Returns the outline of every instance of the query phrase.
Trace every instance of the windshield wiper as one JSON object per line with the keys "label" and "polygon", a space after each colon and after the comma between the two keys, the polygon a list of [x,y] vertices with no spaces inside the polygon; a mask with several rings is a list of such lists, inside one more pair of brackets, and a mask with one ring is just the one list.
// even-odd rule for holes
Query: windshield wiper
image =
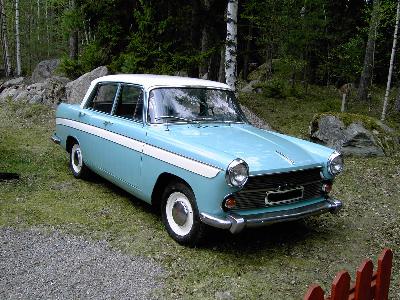
{"label": "windshield wiper", "polygon": [[155,117],[155,120],[174,119],[173,120],[183,121],[187,123],[192,123],[199,124],[199,122],[195,120],[185,118],[176,116],[171,116],[173,115],[169,116],[169,115],[167,116],[163,116]]}
{"label": "windshield wiper", "polygon": [[214,121],[216,120],[212,117],[201,117],[194,119],[194,121]]}

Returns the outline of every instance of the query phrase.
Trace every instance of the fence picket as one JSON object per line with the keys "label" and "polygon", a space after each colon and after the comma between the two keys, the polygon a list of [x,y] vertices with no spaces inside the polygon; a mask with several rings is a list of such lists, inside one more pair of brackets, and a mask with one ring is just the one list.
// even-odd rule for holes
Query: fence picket
{"label": "fence picket", "polygon": [[390,284],[391,271],[392,267],[393,254],[392,250],[385,248],[378,258],[378,266],[376,274],[375,300],[388,300],[388,295]]}
{"label": "fence picket", "polygon": [[387,248],[383,250],[378,259],[378,266],[377,271],[373,274],[373,263],[369,259],[364,261],[357,270],[356,281],[350,288],[350,274],[346,271],[342,271],[337,274],[332,284],[331,291],[331,295],[324,299],[324,292],[320,286],[315,284],[310,286],[304,297],[304,300],[382,300],[388,300],[388,296],[390,284],[390,280],[392,267],[393,253],[391,250]]}
{"label": "fence picket", "polygon": [[324,292],[320,286],[315,284],[313,285],[311,285],[308,290],[304,297],[304,300],[324,300]]}
{"label": "fence picket", "polygon": [[355,291],[355,300],[370,300],[372,299],[371,288],[371,283],[373,272],[373,265],[372,261],[368,259],[369,260],[365,260],[357,270],[356,280]]}
{"label": "fence picket", "polygon": [[348,299],[350,286],[350,276],[348,272],[346,271],[341,271],[341,272],[337,274],[332,284],[330,300],[339,300]]}

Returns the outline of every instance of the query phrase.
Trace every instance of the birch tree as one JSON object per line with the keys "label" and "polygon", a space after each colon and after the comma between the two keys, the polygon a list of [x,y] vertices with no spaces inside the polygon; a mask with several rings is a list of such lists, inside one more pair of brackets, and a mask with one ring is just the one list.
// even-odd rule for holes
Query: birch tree
{"label": "birch tree", "polygon": [[236,85],[237,75],[237,20],[238,4],[238,0],[228,0],[227,11],[227,32],[226,39],[225,62],[225,79],[227,84],[234,90]]}
{"label": "birch tree", "polygon": [[392,49],[389,68],[388,75],[386,90],[384,99],[382,115],[381,116],[381,120],[384,121],[386,114],[388,104],[388,100],[391,83],[393,69],[394,59],[395,54],[396,50],[397,37],[399,20],[400,4],[400,0],[398,0],[397,7],[396,16],[396,20],[394,33]]}
{"label": "birch tree", "polygon": [[15,0],[15,31],[16,51],[16,75],[19,76],[21,75],[21,59],[20,42],[20,38],[19,19],[19,0]]}
{"label": "birch tree", "polygon": [[360,80],[359,86],[357,94],[359,100],[366,101],[368,97],[368,91],[372,75],[374,59],[375,47],[377,27],[378,28],[380,14],[379,13],[380,8],[380,4],[379,0],[373,0],[373,8],[372,15],[370,23],[368,38],[365,54],[363,70],[361,75]]}
{"label": "birch tree", "polygon": [[0,0],[1,10],[1,19],[0,17],[1,23],[1,32],[2,44],[4,51],[4,64],[5,74],[7,78],[11,75],[12,69],[10,53],[8,44],[7,23],[6,15],[5,11],[4,0]]}

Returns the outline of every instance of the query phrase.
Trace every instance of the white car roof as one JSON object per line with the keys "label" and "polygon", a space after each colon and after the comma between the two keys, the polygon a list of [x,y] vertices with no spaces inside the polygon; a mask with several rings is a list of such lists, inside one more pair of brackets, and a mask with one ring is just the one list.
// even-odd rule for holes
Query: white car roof
{"label": "white car roof", "polygon": [[174,76],[161,75],[141,74],[121,74],[117,75],[111,75],[100,77],[91,82],[93,86],[99,82],[120,82],[136,84],[143,86],[147,90],[148,90],[154,87],[177,87],[188,86],[203,87],[223,89],[227,89],[231,90],[229,86],[223,83],[213,81],[194,78]]}

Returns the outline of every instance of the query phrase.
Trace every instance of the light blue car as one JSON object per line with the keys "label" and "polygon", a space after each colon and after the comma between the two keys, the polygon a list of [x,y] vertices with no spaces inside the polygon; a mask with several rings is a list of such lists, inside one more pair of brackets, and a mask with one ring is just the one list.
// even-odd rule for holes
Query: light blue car
{"label": "light blue car", "polygon": [[255,128],[248,123],[235,99],[234,94],[226,84],[205,80],[170,76],[148,75],[111,75],[94,80],[80,105],[59,104],[56,117],[56,131],[52,138],[54,142],[61,145],[70,155],[70,169],[76,178],[85,177],[90,169],[142,200],[160,208],[163,222],[170,236],[180,244],[192,246],[200,242],[209,226],[225,229],[237,233],[248,227],[255,227],[302,218],[327,212],[337,212],[342,206],[342,202],[329,196],[334,178],[343,170],[343,160],[339,153],[329,148],[285,135]]}

